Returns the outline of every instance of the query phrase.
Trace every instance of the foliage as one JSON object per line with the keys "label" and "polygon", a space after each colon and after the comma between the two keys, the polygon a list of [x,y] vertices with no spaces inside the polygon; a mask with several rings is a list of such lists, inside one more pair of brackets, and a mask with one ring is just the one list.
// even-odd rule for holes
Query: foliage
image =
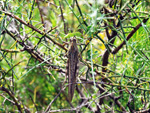
{"label": "foliage", "polygon": [[[77,0],[9,0],[2,0],[0,3],[0,80],[0,112],[53,112],[93,112],[97,113],[102,112],[140,112],[148,112],[150,106],[149,97],[150,88],[149,90],[150,68],[149,69],[150,61],[150,33],[149,8],[150,2],[146,0]],[[75,93],[71,103],[68,99],[68,86],[66,74],[67,54],[69,43],[69,38],[76,36],[79,52],[80,61],[79,64],[79,72],[77,79]]]}

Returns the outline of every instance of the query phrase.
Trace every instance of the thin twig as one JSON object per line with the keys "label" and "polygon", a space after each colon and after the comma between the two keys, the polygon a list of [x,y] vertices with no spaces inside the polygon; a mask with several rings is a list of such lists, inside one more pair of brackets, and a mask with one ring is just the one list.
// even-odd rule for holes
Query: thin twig
{"label": "thin twig", "polygon": [[64,87],[66,81],[66,77],[64,81],[65,82],[63,82],[61,90],[59,92],[55,97],[49,104],[45,111],[45,113],[48,113],[50,110],[52,104],[58,97],[61,93],[66,87]]}
{"label": "thin twig", "polygon": [[[76,88],[76,89],[79,94],[80,94],[81,100],[82,100],[81,105],[86,101],[90,100],[88,99],[87,99],[83,93],[78,87],[77,85]],[[87,107],[90,111],[94,112],[94,111],[90,105],[86,105],[85,107]]]}
{"label": "thin twig", "polygon": [[4,91],[5,92],[12,98],[15,103],[15,104],[17,107],[20,113],[22,113],[22,109],[20,103],[19,103],[17,98],[6,88],[2,86],[1,88],[0,86],[0,90]]}
{"label": "thin twig", "polygon": [[77,0],[75,0],[77,7],[82,18],[83,22],[87,27],[88,25],[84,19],[83,15],[80,8],[78,3]]}
{"label": "thin twig", "polygon": [[[113,100],[115,100],[113,101],[117,104],[115,105],[119,105],[117,106],[124,111],[126,111],[126,110],[121,104],[115,96],[111,94],[111,95],[108,96]],[[96,85],[96,86],[100,91],[105,92],[107,91],[102,87],[97,84]],[[93,81],[88,83],[90,83],[90,84],[94,85]],[[86,81],[87,80],[81,79],[82,80]],[[108,93],[107,92],[107,94],[108,94]]]}
{"label": "thin twig", "polygon": [[[38,29],[32,25],[27,23],[16,16],[12,14],[5,11],[2,11],[2,12],[11,17],[16,19],[17,20],[21,23],[27,26],[33,30],[37,32],[42,35],[44,35],[55,44],[57,45],[66,51],[68,50],[61,44],[57,42],[49,36],[49,35],[42,31]],[[51,29],[56,29],[56,27],[55,27]]]}
{"label": "thin twig", "polygon": [[[128,41],[134,34],[142,25],[142,23],[140,23],[128,34],[130,35],[128,35],[126,40]],[[125,39],[119,46],[112,51],[113,54],[115,54],[122,48],[125,43]],[[143,23],[146,23],[147,22],[149,18],[145,18],[144,20],[143,18]]]}
{"label": "thin twig", "polygon": [[40,9],[39,0],[36,0],[37,5],[39,10],[40,18],[41,16],[41,21],[43,25],[44,30],[43,30],[45,33],[45,25],[42,13],[42,10]]}
{"label": "thin twig", "polygon": [[23,47],[25,51],[26,50],[29,54],[30,52],[31,56],[40,62],[43,62],[47,64],[47,66],[51,66],[52,68],[58,70],[56,71],[66,73],[60,68],[55,67],[57,66],[49,65],[52,63],[49,61],[45,61],[43,57],[42,58],[41,53],[34,51],[33,48],[29,48],[22,40],[22,42],[16,39],[16,37],[10,32],[6,29],[5,30],[7,33],[9,35]]}
{"label": "thin twig", "polygon": [[62,20],[64,24],[64,33],[67,34],[67,27],[63,13],[62,7],[60,1],[60,0],[59,1],[60,8]]}
{"label": "thin twig", "polygon": [[52,110],[46,113],[57,112],[68,111],[72,112],[70,111],[77,111],[83,107],[89,104],[89,102],[85,101],[84,103],[79,106],[75,108],[68,109],[64,109]]}

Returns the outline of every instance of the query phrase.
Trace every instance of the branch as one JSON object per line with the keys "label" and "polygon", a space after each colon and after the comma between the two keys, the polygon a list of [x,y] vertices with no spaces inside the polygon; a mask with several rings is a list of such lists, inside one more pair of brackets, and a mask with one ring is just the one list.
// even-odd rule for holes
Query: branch
{"label": "branch", "polygon": [[77,0],[75,0],[77,7],[82,18],[83,22],[87,27],[88,25],[84,19],[83,15],[80,8],[78,3]]}
{"label": "branch", "polygon": [[133,113],[150,113],[150,107],[149,109],[137,111]]}
{"label": "branch", "polygon": [[18,109],[20,113],[23,113],[21,107],[20,103],[18,101],[10,91],[6,88],[2,86],[1,88],[0,86],[0,90],[1,90],[7,93],[13,100]]}
{"label": "branch", "polygon": [[[142,23],[139,24],[131,31],[127,37],[126,41],[127,40],[128,41],[133,35],[142,25]],[[122,48],[125,43],[125,39],[119,46],[112,51],[113,54],[115,54]],[[145,18],[147,19],[143,19],[143,23],[146,23],[147,22],[149,18]]]}
{"label": "branch", "polygon": [[[115,102],[118,107],[124,111],[126,111],[126,110],[121,104],[118,100],[117,97],[114,96],[114,95],[107,93],[105,94],[108,94],[111,99]],[[105,92],[107,91],[102,87],[97,84],[97,83],[96,81],[96,86],[100,91]],[[82,79],[81,80],[85,82],[86,80],[88,84],[90,84],[94,85],[93,81]]]}
{"label": "branch", "polygon": [[60,0],[59,1],[60,9],[61,13],[61,17],[64,24],[64,33],[67,34],[67,27],[63,13],[63,11],[61,5]]}
{"label": "branch", "polygon": [[[2,12],[11,17],[16,19],[17,20],[21,23],[27,26],[33,30],[37,32],[42,35],[44,35],[55,44],[57,45],[66,51],[68,50],[61,44],[57,42],[49,36],[49,35],[42,31],[38,29],[32,25],[28,23],[27,23],[16,16],[12,14],[5,11],[2,11]],[[55,27],[53,28],[52,29],[52,30],[57,28]]]}
{"label": "branch", "polygon": [[18,42],[24,49],[25,50],[29,53],[30,53],[31,56],[40,62],[44,62],[48,65],[46,66],[50,66],[54,69],[57,69],[58,72],[61,72],[66,73],[61,69],[59,67],[59,70],[56,66],[50,65],[52,63],[49,61],[45,61],[45,60],[42,56],[40,52],[33,51],[35,50],[31,48],[26,44],[25,43],[24,41],[20,42],[22,41],[17,40],[15,36],[10,32],[6,29],[5,28],[6,33],[11,36],[14,40]]}
{"label": "branch", "polygon": [[45,25],[42,13],[42,10],[40,8],[39,0],[36,0],[37,5],[39,10],[40,18],[41,16],[41,21],[43,25],[44,31],[45,33]]}
{"label": "branch", "polygon": [[57,112],[68,111],[72,112],[70,111],[77,111],[83,107],[89,104],[89,102],[85,101],[84,103],[79,106],[75,108],[68,109],[64,109],[52,110],[48,112],[45,113]]}
{"label": "branch", "polygon": [[[78,87],[79,86],[76,86],[76,90],[80,95],[81,101],[82,99],[81,105],[86,101],[90,100],[88,99],[87,99],[83,93]],[[89,103],[88,105],[84,106],[87,107],[90,111],[94,112],[94,111],[90,105]]]}
{"label": "branch", "polygon": [[55,97],[49,104],[45,111],[45,113],[48,113],[52,105],[52,104],[58,97],[61,93],[66,87],[64,87],[65,82],[66,82],[66,77],[64,81],[64,82],[63,82],[61,90],[59,92]]}

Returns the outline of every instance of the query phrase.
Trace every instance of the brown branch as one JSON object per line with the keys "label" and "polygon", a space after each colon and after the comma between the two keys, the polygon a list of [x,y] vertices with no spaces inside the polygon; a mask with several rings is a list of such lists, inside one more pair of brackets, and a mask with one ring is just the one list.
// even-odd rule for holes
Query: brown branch
{"label": "brown branch", "polygon": [[14,53],[23,52],[25,50],[23,49],[16,50],[10,49],[4,49],[0,48],[0,51],[9,52],[10,53]]}
{"label": "brown branch", "polygon": [[65,109],[53,110],[47,112],[45,113],[57,112],[68,111],[72,112],[70,111],[78,111],[83,107],[89,104],[89,102],[85,101],[84,103],[79,106],[75,107],[77,108]]}
{"label": "brown branch", "polygon": [[102,72],[106,72],[107,71],[106,67],[108,64],[108,60],[110,52],[109,53],[107,49],[103,55],[102,59],[103,63],[102,61],[102,66],[105,66],[102,68]]}
{"label": "brown branch", "polygon": [[[111,94],[109,96],[116,104],[121,110],[126,111],[126,110],[121,104],[118,100],[118,98]],[[106,88],[105,90],[104,88],[100,86],[96,83],[96,86],[100,91],[105,92],[106,92]],[[86,80],[88,84],[90,84],[94,85],[93,81],[82,79],[81,80],[85,82]],[[110,93],[105,93],[108,94]]]}
{"label": "brown branch", "polygon": [[[9,99],[5,96],[2,94],[0,94],[0,96],[4,97],[5,99],[6,100],[10,102],[14,105],[15,105],[15,102]],[[4,103],[4,102],[3,101],[3,103]]]}
{"label": "brown branch", "polygon": [[61,13],[61,17],[64,24],[64,33],[67,34],[67,27],[63,13],[63,11],[61,5],[60,0],[59,1],[60,9]]}
{"label": "brown branch", "polygon": [[20,104],[13,94],[6,88],[2,86],[1,88],[0,86],[0,90],[4,91],[5,92],[12,98],[15,103],[15,104],[17,107],[20,113],[22,113],[22,109]]}
{"label": "brown branch", "polygon": [[49,61],[45,61],[40,52],[36,52],[33,48],[31,48],[22,41],[22,42],[16,39],[16,37],[10,32],[6,29],[5,30],[8,35],[9,35],[23,47],[25,51],[26,50],[29,54],[30,53],[31,56],[40,62],[44,62],[48,65],[46,66],[51,66],[52,68],[58,70],[56,71],[65,73],[63,70],[59,68],[59,70],[56,66],[50,65],[52,63]]}
{"label": "brown branch", "polygon": [[[102,66],[104,66],[104,68],[102,68],[102,72],[105,73],[108,70],[105,68],[108,65],[108,59],[110,54],[110,51],[108,50],[105,51],[105,53],[103,54],[103,57],[102,57]],[[108,31],[108,28],[106,28],[106,33],[108,37],[108,39],[110,41],[110,43],[112,45],[114,44],[115,38],[114,37],[117,35],[117,32],[115,30],[112,30],[112,34],[110,35]],[[116,28],[115,21],[113,20],[113,23]],[[104,24],[107,26],[107,23]],[[107,11],[106,11],[106,14],[107,14]],[[114,38],[114,39],[113,38]],[[111,40],[111,41],[110,40]]]}
{"label": "brown branch", "polygon": [[[140,23],[128,34],[130,35],[128,35],[126,40],[128,41],[133,35],[142,25],[142,23]],[[119,46],[112,51],[113,54],[116,54],[123,46],[126,42],[125,43],[125,39]],[[147,22],[149,18],[145,18],[147,19],[143,19],[143,23],[146,23]]]}
{"label": "brown branch", "polygon": [[[76,87],[76,91],[80,94],[81,100],[82,100],[81,105],[86,101],[88,101],[88,100],[83,93],[78,87],[77,85]],[[94,112],[94,111],[90,105],[89,103],[88,105],[84,106],[87,107],[90,111]]]}
{"label": "brown branch", "polygon": [[148,109],[142,110],[134,112],[135,113],[150,113],[150,108]]}
{"label": "brown branch", "polygon": [[63,83],[62,82],[62,87],[58,94],[56,95],[54,99],[50,102],[45,111],[45,113],[49,112],[51,108],[52,104],[58,97],[61,93],[66,87],[64,87],[66,81],[66,77]]}
{"label": "brown branch", "polygon": [[[100,72],[96,69],[95,71],[97,75],[101,76],[101,77],[106,79],[109,83],[112,83],[112,81],[104,75],[105,74]],[[89,69],[91,69],[91,65],[82,59],[79,60],[84,63]]]}
{"label": "brown branch", "polygon": [[[42,31],[38,29],[32,25],[27,23],[16,16],[12,14],[5,11],[1,11],[4,13],[6,14],[4,15],[7,15],[11,17],[16,19],[17,20],[21,23],[27,26],[33,30],[39,33],[39,34],[44,35],[55,44],[60,47],[66,51],[68,50],[61,44],[57,42],[49,36],[49,35]],[[56,29],[56,27],[55,27],[51,29]]]}
{"label": "brown branch", "polygon": [[41,19],[41,21],[43,25],[44,30],[43,30],[45,33],[45,26],[43,17],[41,9],[40,10],[39,0],[36,0],[36,1],[39,11]]}

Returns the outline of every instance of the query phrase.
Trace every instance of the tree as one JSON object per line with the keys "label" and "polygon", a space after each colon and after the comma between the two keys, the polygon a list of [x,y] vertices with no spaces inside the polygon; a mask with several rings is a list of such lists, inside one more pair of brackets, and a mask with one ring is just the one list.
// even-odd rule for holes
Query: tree
{"label": "tree", "polygon": [[[37,112],[35,111],[44,112],[93,112],[97,113],[102,112],[146,112],[150,111],[149,106],[149,88],[150,70],[149,66],[150,62],[149,58],[150,44],[149,37],[150,39],[149,8],[150,2],[147,0],[103,0],[99,1],[71,0],[54,0],[50,1],[46,0],[9,0],[11,1],[4,0],[0,2],[0,25],[1,23],[0,31],[1,35],[0,42],[0,72],[1,76],[0,81],[0,99],[1,105],[0,110],[3,112]],[[78,74],[76,78],[74,95],[72,101],[69,100],[68,95],[68,76],[66,76],[66,71],[67,59],[70,59],[66,55],[69,49],[70,41],[68,40],[72,37],[75,37],[79,53],[77,56],[79,60],[79,65]]]}

